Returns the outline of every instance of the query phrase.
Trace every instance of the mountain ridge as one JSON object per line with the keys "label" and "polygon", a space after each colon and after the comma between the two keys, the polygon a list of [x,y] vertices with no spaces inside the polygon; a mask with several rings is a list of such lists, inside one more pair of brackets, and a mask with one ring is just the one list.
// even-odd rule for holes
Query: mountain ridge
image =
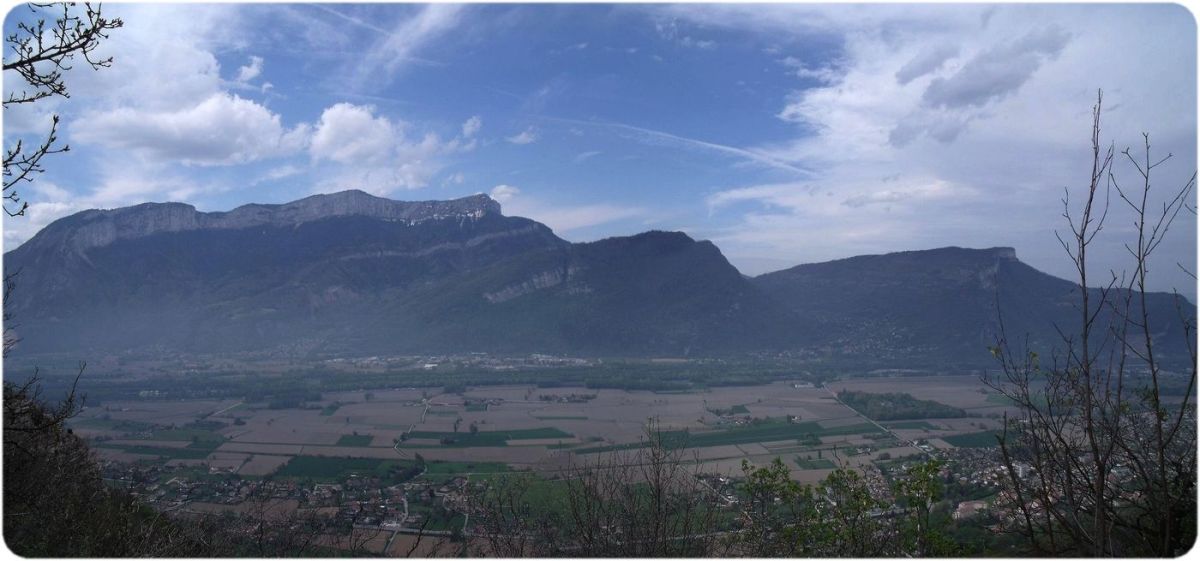
{"label": "mountain ridge", "polygon": [[[863,256],[800,265],[751,278],[741,274],[713,243],[680,232],[652,231],[582,243],[564,241],[538,221],[503,215],[500,204],[483,194],[446,201],[396,202],[355,190],[274,205],[245,205],[226,212],[204,213],[181,203],[152,203],[105,211],[84,211],[55,222],[4,256],[6,269],[21,271],[8,311],[15,313],[26,352],[90,351],[111,352],[150,347],[187,353],[230,352],[274,348],[327,355],[478,351],[501,353],[547,352],[594,355],[666,356],[771,354],[842,359],[862,357],[885,363],[929,362],[987,363],[1002,311],[1015,331],[1028,330],[1037,342],[1053,342],[1053,324],[1067,324],[1073,284],[1022,264],[1013,248],[941,248]],[[1158,317],[1174,304],[1163,295],[1150,295]]]}
{"label": "mountain ridge", "polygon": [[161,233],[206,229],[235,229],[269,225],[293,225],[336,216],[362,216],[413,223],[426,220],[453,217],[476,220],[486,214],[501,214],[500,204],[483,193],[451,200],[400,201],[374,196],[359,190],[348,190],[330,194],[318,194],[287,203],[277,204],[250,203],[227,211],[203,212],[189,204],[176,202],[155,203],[151,202],[108,210],[90,209],[73,214],[51,223],[27,242],[35,242],[41,234],[53,235],[70,228],[68,243],[77,251],[107,245],[116,241]]}

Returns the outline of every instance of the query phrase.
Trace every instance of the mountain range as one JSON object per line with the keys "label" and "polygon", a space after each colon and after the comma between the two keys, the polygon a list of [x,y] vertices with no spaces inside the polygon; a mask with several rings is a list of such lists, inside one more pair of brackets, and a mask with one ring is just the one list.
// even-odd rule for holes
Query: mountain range
{"label": "mountain range", "polygon": [[[3,257],[6,274],[16,272],[16,288],[5,303],[24,353],[114,354],[148,351],[190,354],[275,351],[296,356],[351,356],[481,352],[504,354],[551,353],[584,356],[698,356],[781,355],[833,360],[853,359],[884,364],[992,364],[987,347],[995,342],[1001,316],[1009,334],[1027,335],[1034,346],[1049,347],[1060,338],[1057,330],[1077,323],[1077,286],[1024,265],[1010,248],[973,249],[949,248],[857,257],[796,267],[755,277],[742,276],[713,244],[676,232],[655,231],[585,243],[568,243],[537,221],[504,215],[499,204],[483,194],[449,201],[400,202],[352,190],[275,205],[251,204],[226,212],[201,212],[183,203],[150,203],[111,210],[87,210],[56,221]],[[1151,294],[1148,303],[1157,339],[1170,342],[1184,338],[1174,295]],[[1166,342],[1160,352],[1169,358],[1186,359],[1186,347]],[[1183,312],[1194,318],[1195,306],[1183,301]]]}

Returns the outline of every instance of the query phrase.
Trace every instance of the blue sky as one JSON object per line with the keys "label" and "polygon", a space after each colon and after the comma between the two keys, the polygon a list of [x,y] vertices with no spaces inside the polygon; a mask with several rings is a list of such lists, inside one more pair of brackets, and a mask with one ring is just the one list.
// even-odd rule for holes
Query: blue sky
{"label": "blue sky", "polygon": [[[1106,91],[1105,137],[1119,148],[1138,145],[1145,130],[1157,149],[1177,156],[1158,170],[1162,192],[1185,182],[1196,168],[1196,30],[1191,13],[1172,5],[661,5],[111,4],[105,11],[126,21],[101,48],[115,63],[99,73],[80,67],[66,74],[72,96],[4,112],[4,143],[42,134],[53,111],[61,115],[70,153],[55,156],[46,173],[22,193],[32,206],[28,218],[4,220],[5,247],[12,248],[58,217],[87,208],[109,208],[149,201],[185,201],[203,210],[227,210],[248,202],[279,202],[353,188],[403,200],[447,199],[485,191],[510,214],[536,218],[574,242],[665,228],[712,240],[746,275],[859,254],[946,246],[1015,246],[1025,262],[1063,277],[1071,274],[1055,239],[1064,187],[1080,188],[1087,182],[1090,114],[1097,87]],[[1195,270],[1196,218],[1185,213],[1159,254],[1157,288],[1178,287],[1194,295],[1194,281],[1178,272],[1177,261]],[[1093,263],[1099,270],[1120,269],[1129,218],[1116,208]],[[9,12],[6,29],[28,12],[20,6]],[[1119,162],[1117,179],[1130,182],[1130,167]]]}

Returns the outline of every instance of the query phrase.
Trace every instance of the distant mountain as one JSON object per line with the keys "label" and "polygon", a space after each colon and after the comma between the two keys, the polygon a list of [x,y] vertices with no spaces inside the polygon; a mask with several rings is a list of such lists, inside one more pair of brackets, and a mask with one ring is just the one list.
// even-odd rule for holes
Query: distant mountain
{"label": "distant mountain", "polygon": [[[997,300],[1011,334],[1030,333],[1036,342],[1054,341],[1054,325],[1072,325],[1073,284],[1022,265],[1011,249],[974,250],[951,248],[855,258],[800,266],[750,279],[740,274],[713,244],[676,232],[652,232],[579,244],[565,242],[539,222],[503,215],[499,204],[483,194],[450,201],[400,202],[349,191],[277,205],[247,205],[228,212],[205,213],[183,203],[145,204],[121,209],[85,211],[56,221],[4,257],[6,271],[20,271],[9,305],[26,354],[65,352],[89,357],[132,351],[183,353],[271,352],[296,357],[483,351],[504,354],[542,352],[597,356],[692,356],[776,354],[887,365],[992,364],[986,350],[997,330]],[[1176,335],[1174,301],[1167,295],[1152,295],[1153,314],[1165,335]]]}
{"label": "distant mountain", "polygon": [[[709,242],[695,242],[683,234],[654,232],[574,246],[537,222],[501,215],[500,205],[483,194],[451,201],[397,202],[350,190],[279,205],[247,205],[225,213],[203,213],[184,203],[148,204],[106,211],[89,210],[57,221],[5,256],[6,271],[20,271],[9,309],[16,319],[23,352],[73,351],[106,353],[138,348],[213,353],[279,348],[292,353],[373,354],[435,351],[564,352],[603,354],[682,354],[767,348],[772,333],[761,333],[760,318],[772,315],[768,305]],[[740,336],[726,337],[726,327],[742,329]]]}
{"label": "distant mountain", "polygon": [[[1062,334],[1074,335],[1080,322],[1078,285],[1046,274],[1019,261],[1013,248],[968,249],[949,247],[937,249],[862,256],[816,264],[807,264],[753,278],[753,284],[800,316],[823,327],[831,345],[853,354],[968,361],[996,342],[1002,317],[1009,341],[1023,344],[1028,336],[1029,345],[1049,357],[1048,349],[1063,348]],[[1159,293],[1147,295],[1156,339],[1164,342],[1161,357],[1165,359],[1188,359],[1174,295]],[[1182,300],[1183,307],[1194,318],[1195,306]],[[1107,330],[1109,324],[1101,322],[1097,330]]]}

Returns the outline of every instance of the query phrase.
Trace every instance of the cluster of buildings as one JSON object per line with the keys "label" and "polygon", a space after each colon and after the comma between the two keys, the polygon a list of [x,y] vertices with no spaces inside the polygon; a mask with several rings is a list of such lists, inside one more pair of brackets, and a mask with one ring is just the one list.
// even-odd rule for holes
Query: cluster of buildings
{"label": "cluster of buildings", "polygon": [[109,461],[102,464],[102,475],[109,484],[125,488],[144,503],[160,511],[200,514],[218,514],[222,512],[248,513],[251,503],[269,502],[291,511],[314,512],[345,528],[373,528],[389,531],[422,530],[428,517],[448,519],[465,510],[467,481],[464,477],[448,477],[443,480],[421,478],[393,485],[374,477],[351,475],[339,482],[306,484],[293,479],[246,479],[233,474],[197,472],[195,468],[181,468],[162,465],[138,465]]}
{"label": "cluster of buildings", "polygon": [[599,364],[600,360],[542,354],[532,354],[527,356],[513,357],[492,356],[486,353],[469,353],[465,354],[414,356],[373,356],[353,358],[332,358],[324,361],[327,365],[357,368],[361,369],[404,368],[435,370],[445,366],[481,368],[491,370],[512,370],[542,367],[581,366],[594,366]]}

